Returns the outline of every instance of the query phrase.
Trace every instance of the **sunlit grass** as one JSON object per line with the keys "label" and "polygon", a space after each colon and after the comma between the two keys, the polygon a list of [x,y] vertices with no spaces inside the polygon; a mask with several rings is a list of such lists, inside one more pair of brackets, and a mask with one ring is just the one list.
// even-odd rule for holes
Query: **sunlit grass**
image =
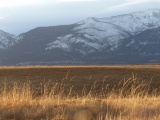
{"label": "sunlit grass", "polygon": [[34,68],[32,69],[39,68],[160,68],[160,64],[143,64],[143,65],[141,64],[125,65],[121,64],[123,65],[59,65],[47,66],[41,65],[43,66],[39,65],[31,66],[33,65],[29,66],[0,66],[0,69],[30,69]]}
{"label": "sunlit grass", "polygon": [[[89,91],[86,91],[85,86],[81,93],[76,93],[74,86],[65,81],[65,79],[60,83],[55,82],[50,88],[50,83],[43,84],[39,84],[41,89],[33,90],[29,81],[25,83],[18,83],[16,82],[9,85],[7,81],[3,83],[0,93],[0,120],[8,120],[12,119],[17,120],[41,120],[39,119],[48,120],[156,120],[160,119],[160,97],[159,93],[155,90],[150,91],[150,83],[146,83],[145,81],[138,81],[134,75],[128,79],[121,82],[111,90],[108,90],[108,85],[102,85],[102,90],[98,93],[96,93],[96,89],[97,83],[95,82],[92,86]],[[65,78],[67,79],[67,75]]]}

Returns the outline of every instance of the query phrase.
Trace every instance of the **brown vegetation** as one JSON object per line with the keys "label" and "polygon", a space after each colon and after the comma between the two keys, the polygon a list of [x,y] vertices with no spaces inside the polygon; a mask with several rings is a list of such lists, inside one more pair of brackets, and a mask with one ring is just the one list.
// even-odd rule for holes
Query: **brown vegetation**
{"label": "brown vegetation", "polygon": [[[100,69],[94,68],[85,70],[84,67],[82,71],[82,69],[76,68],[75,74],[78,71],[80,75],[84,74],[84,76],[80,76],[83,80],[88,77],[88,81],[80,81],[77,76],[77,82],[74,77],[70,77],[73,75],[73,69],[60,69],[56,71],[55,69],[51,69],[52,73],[56,73],[64,76],[57,76],[57,80],[52,81],[51,79],[44,78],[40,78],[38,83],[38,77],[36,78],[38,72],[43,75],[45,76],[49,70],[45,68],[44,75],[41,70],[33,68],[26,71],[24,69],[20,69],[17,73],[17,69],[9,70],[5,69],[1,70],[1,76],[2,74],[6,77],[1,77],[0,102],[0,119],[3,120],[38,120],[42,119],[47,120],[108,120],[130,120],[128,119],[137,120],[156,120],[160,119],[160,96],[158,90],[152,82],[155,82],[153,78],[154,75],[158,75],[159,68],[153,69],[142,68],[136,69],[131,68],[123,69],[119,70],[119,68],[104,68],[106,69],[98,68]],[[132,74],[132,70],[139,71],[144,74],[142,76],[152,70],[153,74],[147,82],[149,75],[144,79],[140,79],[139,75]],[[99,77],[103,80],[99,81],[95,75],[97,81],[91,77],[85,76],[85,72],[87,74],[91,72],[93,75],[99,73]],[[23,74],[28,75],[29,71],[33,76],[25,77],[26,81],[22,79],[23,77],[17,75]],[[116,81],[111,81],[107,80],[107,75],[111,75],[112,73],[116,73],[113,75],[111,80],[115,79]],[[11,76],[15,79],[16,76],[19,80],[14,80],[10,81]],[[102,77],[104,71],[107,71],[105,76]],[[127,78],[124,74],[124,77],[122,73],[126,73],[128,74]],[[121,79],[117,80],[118,78],[113,76],[117,76]],[[108,87],[111,85],[107,83],[111,83],[112,87]],[[131,71],[130,77],[128,76]],[[19,78],[23,80],[21,82]],[[49,77],[54,77],[50,75]],[[61,74],[59,73],[61,70]],[[65,74],[62,72],[66,72]],[[151,78],[153,79],[151,82]],[[115,84],[113,87],[113,83]]]}

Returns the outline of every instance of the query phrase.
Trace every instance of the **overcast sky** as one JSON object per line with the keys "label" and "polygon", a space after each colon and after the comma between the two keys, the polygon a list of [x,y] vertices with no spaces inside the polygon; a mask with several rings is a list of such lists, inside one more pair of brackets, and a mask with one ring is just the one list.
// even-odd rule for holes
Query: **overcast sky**
{"label": "overcast sky", "polygon": [[3,30],[12,34],[18,35],[19,34],[25,32],[36,27],[45,26],[54,26],[59,25],[70,24],[78,22],[86,18],[91,17],[107,17],[116,15],[121,14],[128,13],[136,11],[143,11],[149,9],[153,9],[157,8],[160,9],[160,0],[0,0],[0,30]]}

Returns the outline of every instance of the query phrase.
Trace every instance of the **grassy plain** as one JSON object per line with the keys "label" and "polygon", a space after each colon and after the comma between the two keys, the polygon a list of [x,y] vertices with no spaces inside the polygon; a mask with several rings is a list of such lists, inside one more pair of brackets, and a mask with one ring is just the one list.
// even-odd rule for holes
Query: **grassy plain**
{"label": "grassy plain", "polygon": [[[29,120],[41,120],[39,119],[48,120],[95,120],[126,120],[130,119],[135,120],[160,120],[160,97],[159,93],[160,89],[160,65],[124,65],[119,66],[23,66],[17,67],[13,66],[5,67],[0,67],[0,120],[9,120],[11,119],[20,120],[24,119]],[[79,114],[84,118],[78,118]]]}

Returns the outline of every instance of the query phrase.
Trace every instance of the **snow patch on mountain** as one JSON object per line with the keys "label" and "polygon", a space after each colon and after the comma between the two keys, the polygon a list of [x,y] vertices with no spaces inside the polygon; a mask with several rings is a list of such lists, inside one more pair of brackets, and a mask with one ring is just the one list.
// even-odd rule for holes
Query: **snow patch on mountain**
{"label": "snow patch on mountain", "polygon": [[125,46],[128,47],[135,43],[135,40],[133,39]]}
{"label": "snow patch on mountain", "polygon": [[23,39],[25,35],[23,33],[19,35],[15,38],[15,42],[18,43]]}
{"label": "snow patch on mountain", "polygon": [[6,49],[15,44],[15,40],[16,36],[8,33],[1,30],[0,31],[0,49]]}
{"label": "snow patch on mountain", "polygon": [[[84,34],[80,35],[80,34],[78,35],[82,37],[77,37],[76,35],[76,37],[72,34],[70,34],[65,36],[60,37],[56,38],[58,39],[52,42],[53,43],[48,43],[47,46],[49,46],[44,49],[47,50],[48,50],[56,48],[61,48],[68,51],[71,51],[72,47],[72,45],[75,46],[73,45],[79,44],[79,46],[85,47],[87,46],[93,49],[98,49],[96,50],[100,49],[101,45],[101,44],[97,42],[98,43],[91,41],[87,41],[83,38],[87,36],[86,34],[82,35]],[[85,50],[81,49],[79,52],[83,54],[93,52],[93,50],[90,50],[86,52]]]}
{"label": "snow patch on mountain", "polygon": [[52,42],[47,44],[48,47],[45,48],[45,50],[49,50],[55,48],[61,48],[67,50],[69,50],[69,46],[66,41],[67,40],[71,37],[72,37],[72,34],[68,34],[70,35],[67,35],[63,37],[58,37],[57,40],[56,40]]}
{"label": "snow patch on mountain", "polygon": [[55,48],[59,48],[68,49],[68,45],[62,41],[58,40],[57,40],[53,42],[46,45],[50,46],[46,48],[46,50]]}

